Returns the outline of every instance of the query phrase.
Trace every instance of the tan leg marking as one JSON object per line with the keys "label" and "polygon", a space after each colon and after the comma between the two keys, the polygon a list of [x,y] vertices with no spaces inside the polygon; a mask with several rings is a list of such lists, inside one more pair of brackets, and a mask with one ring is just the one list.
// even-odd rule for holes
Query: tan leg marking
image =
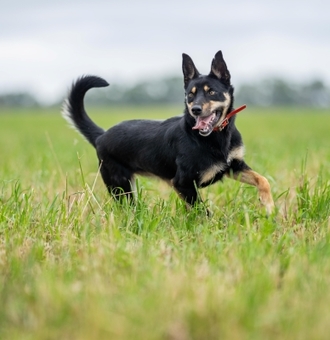
{"label": "tan leg marking", "polygon": [[245,170],[241,172],[233,175],[234,176],[228,175],[228,176],[240,181],[240,182],[252,185],[253,186],[257,187],[258,190],[261,203],[265,206],[268,215],[272,213],[274,209],[274,203],[271,192],[270,185],[267,179],[256,172],[252,170]]}

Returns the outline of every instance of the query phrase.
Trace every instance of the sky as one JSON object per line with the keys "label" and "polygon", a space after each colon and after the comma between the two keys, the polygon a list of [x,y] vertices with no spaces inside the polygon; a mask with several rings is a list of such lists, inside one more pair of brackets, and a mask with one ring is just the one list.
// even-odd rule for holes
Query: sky
{"label": "sky", "polygon": [[200,73],[208,74],[213,56],[218,50],[222,51],[232,76],[232,83],[237,85],[275,76],[296,82],[320,79],[330,86],[330,1],[320,0],[211,0],[207,1],[181,0],[115,0],[80,0],[0,0],[0,94],[27,90],[44,103],[50,103],[65,95],[73,80],[84,74],[94,74],[105,78],[108,82],[133,84],[139,81],[161,77],[182,75],[182,52],[190,55]]}

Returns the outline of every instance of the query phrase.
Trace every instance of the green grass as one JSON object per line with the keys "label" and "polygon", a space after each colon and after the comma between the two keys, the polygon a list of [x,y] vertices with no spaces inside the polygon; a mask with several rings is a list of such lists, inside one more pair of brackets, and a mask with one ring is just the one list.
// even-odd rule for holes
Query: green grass
{"label": "green grass", "polygon": [[[267,219],[257,199],[256,189],[229,179],[200,191],[213,215],[207,219],[201,206],[186,213],[184,205],[170,188],[156,179],[138,178],[136,206],[118,205],[108,196],[98,173],[96,156],[92,147],[67,125],[56,110],[38,111],[16,112],[7,110],[0,115],[0,339],[306,339],[327,339],[330,328],[330,235],[330,161],[329,136],[330,116],[321,110],[249,109],[238,115],[237,124],[246,144],[246,162],[269,179],[277,208],[277,214]],[[105,110],[89,108],[91,118],[104,127],[129,118],[165,118],[180,113],[180,108],[162,108]]]}

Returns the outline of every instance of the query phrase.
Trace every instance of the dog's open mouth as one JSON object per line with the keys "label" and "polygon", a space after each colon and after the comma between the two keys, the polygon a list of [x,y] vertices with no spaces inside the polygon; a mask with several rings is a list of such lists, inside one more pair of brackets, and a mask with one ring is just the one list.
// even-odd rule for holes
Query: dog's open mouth
{"label": "dog's open mouth", "polygon": [[194,127],[191,129],[195,130],[199,130],[200,135],[205,137],[210,135],[215,127],[219,121],[221,115],[220,111],[213,111],[210,115],[206,117],[202,117],[198,116],[196,119],[196,123]]}

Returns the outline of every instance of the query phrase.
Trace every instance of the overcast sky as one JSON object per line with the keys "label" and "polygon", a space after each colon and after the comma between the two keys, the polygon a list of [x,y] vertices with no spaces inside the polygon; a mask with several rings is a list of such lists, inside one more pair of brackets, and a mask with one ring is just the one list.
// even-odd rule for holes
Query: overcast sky
{"label": "overcast sky", "polygon": [[133,83],[139,80],[169,75],[181,75],[182,52],[190,55],[201,73],[208,73],[213,55],[221,49],[231,73],[234,85],[273,75],[296,81],[303,81],[320,78],[330,85],[330,0],[231,0],[221,1],[167,0],[163,1],[139,0],[88,0],[84,1],[72,0],[0,0],[0,93],[27,90],[42,100],[52,102],[66,92],[73,79],[83,74],[94,74],[104,77],[109,83],[121,81]]}

